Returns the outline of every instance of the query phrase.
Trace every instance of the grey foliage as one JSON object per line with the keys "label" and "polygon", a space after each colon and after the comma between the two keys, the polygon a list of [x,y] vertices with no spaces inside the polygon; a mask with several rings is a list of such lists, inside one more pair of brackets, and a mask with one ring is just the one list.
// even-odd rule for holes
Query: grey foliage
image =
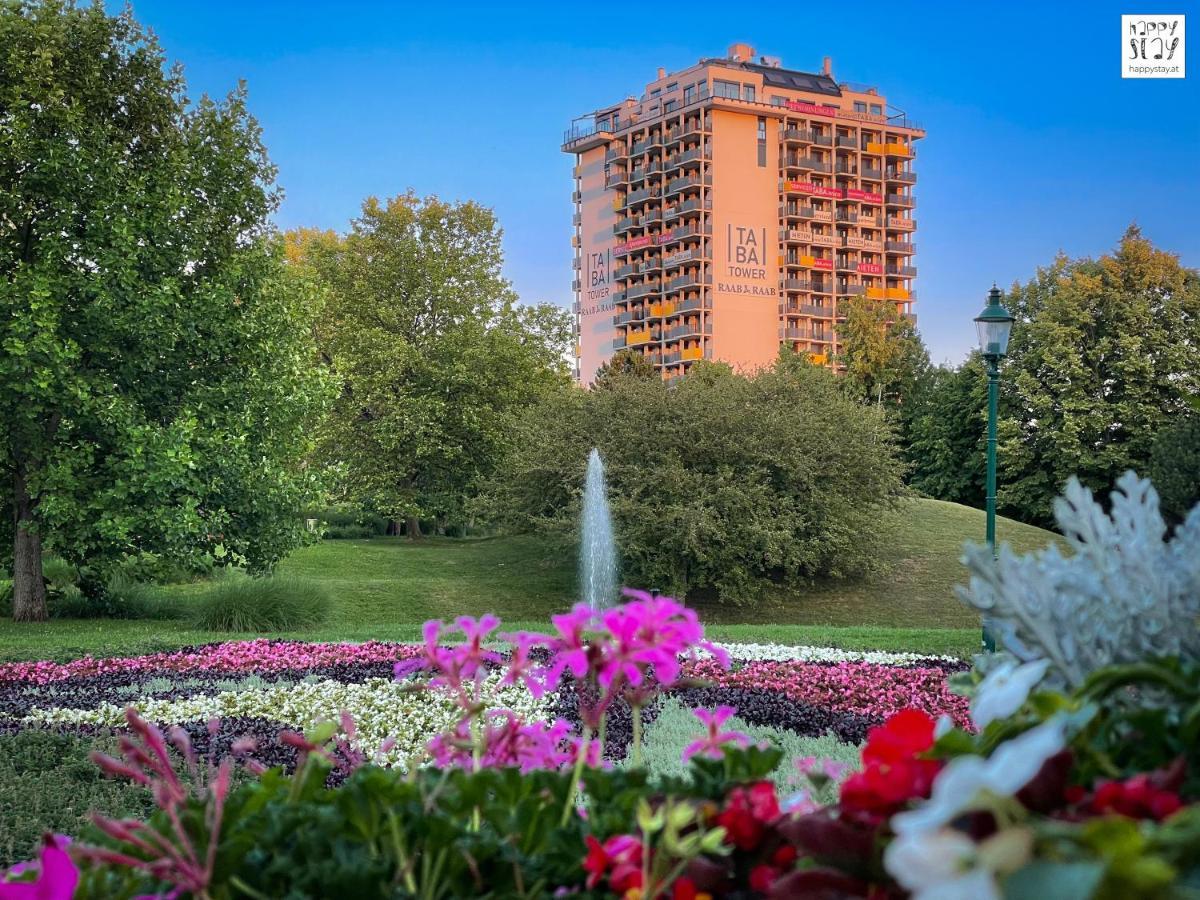
{"label": "grey foliage", "polygon": [[1053,679],[1070,687],[1079,686],[1091,672],[1108,665],[1135,662],[1154,656],[1200,657],[1200,505],[1193,509],[1168,542],[1157,495],[1150,482],[1129,471],[1119,479],[1111,498],[1111,513],[1107,515],[1094,496],[1073,477],[1054,506],[1056,520],[1072,552],[1064,556],[1056,544],[1030,555],[1016,556],[1007,545],[1001,546],[997,562],[986,545],[967,545],[963,560],[971,574],[969,588],[958,588],[961,599],[992,618],[1002,646],[1022,660],[1049,658]]}

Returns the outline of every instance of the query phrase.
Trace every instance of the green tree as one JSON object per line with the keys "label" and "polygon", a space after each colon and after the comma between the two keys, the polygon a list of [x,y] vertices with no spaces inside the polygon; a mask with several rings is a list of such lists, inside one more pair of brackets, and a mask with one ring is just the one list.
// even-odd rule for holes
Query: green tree
{"label": "green tree", "polygon": [[898,408],[913,400],[925,372],[929,367],[928,354],[911,320],[897,315],[891,304],[858,296],[843,302],[840,312],[843,318],[838,327],[838,336],[841,346],[841,362],[845,367],[846,385],[849,390],[866,401]]}
{"label": "green tree", "polygon": [[41,560],[44,540],[63,556],[99,571],[125,553],[148,551],[189,563],[235,553],[253,565],[269,565],[301,538],[295,512],[306,499],[312,476],[300,466],[323,392],[305,325],[316,315],[313,285],[283,272],[280,247],[270,237],[268,218],[275,206],[274,175],[240,89],[221,102],[188,103],[179,69],[165,70],[162,50],[128,11],[109,17],[100,3],[84,9],[66,0],[4,3],[0,8],[0,305],[0,469],[13,549],[14,618],[34,621],[47,615]]}
{"label": "green tree", "polygon": [[422,517],[444,521],[465,515],[465,505],[512,440],[511,418],[551,386],[567,380],[570,317],[559,307],[521,305],[502,273],[501,233],[491,211],[474,203],[446,203],[434,198],[419,199],[411,193],[382,203],[370,197],[344,239],[312,233],[293,236],[288,244],[300,268],[315,272],[329,293],[329,303],[319,328],[321,346],[341,389],[321,442],[319,458],[336,471],[347,499],[370,507],[394,520],[405,520],[408,536],[418,538]]}
{"label": "green tree", "polygon": [[930,369],[919,401],[908,406],[912,412],[905,430],[904,454],[910,466],[909,484],[915,489],[933,498],[982,508],[985,500],[986,428],[987,377],[982,359],[976,351],[959,367],[940,366]]}
{"label": "green tree", "polygon": [[720,363],[697,363],[687,378],[672,387],[650,378],[618,378],[607,389],[586,391],[571,386],[551,393],[523,419],[514,451],[494,475],[486,500],[493,519],[517,530],[542,530],[572,541],[576,533],[587,458],[593,446],[604,456],[624,581],[684,594],[708,589],[730,604],[752,602],[772,583],[798,584],[811,577],[853,575],[870,569],[876,557],[882,510],[900,490],[901,463],[896,459],[890,426],[883,411],[848,398],[833,373],[790,354],[781,356],[772,369],[752,377],[739,376]]}
{"label": "green tree", "polygon": [[1184,413],[1200,392],[1200,275],[1180,265],[1177,255],[1156,249],[1132,226],[1112,255],[1072,261],[1061,256],[1026,285],[1014,285],[1009,304],[1017,319],[1002,382],[1003,391],[1000,504],[1021,518],[1038,523],[1051,523],[1052,502],[1072,474],[1093,490],[1106,493],[1125,470],[1146,471],[1155,435]]}
{"label": "green tree", "polygon": [[658,371],[654,365],[643,355],[634,350],[624,348],[615,352],[612,357],[598,368],[592,383],[593,389],[610,387],[615,380],[626,377],[660,378]]}
{"label": "green tree", "polygon": [[1169,424],[1156,434],[1151,446],[1151,454],[1145,473],[1152,481],[1159,495],[1161,507],[1166,519],[1173,524],[1180,523],[1200,500],[1200,415],[1192,414]]}

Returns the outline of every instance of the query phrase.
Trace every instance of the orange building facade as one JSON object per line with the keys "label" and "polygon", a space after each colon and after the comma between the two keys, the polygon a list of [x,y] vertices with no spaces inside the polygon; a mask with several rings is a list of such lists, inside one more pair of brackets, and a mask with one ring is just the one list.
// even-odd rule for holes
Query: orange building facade
{"label": "orange building facade", "polygon": [[668,74],[662,68],[639,100],[630,98],[577,120],[565,137],[563,151],[574,154],[576,379],[589,385],[598,367],[620,348],[632,348],[654,363],[666,380],[678,379],[698,359],[721,360],[746,373],[771,364],[783,344],[821,364],[835,366],[839,353],[837,327],[839,303],[858,294],[891,305],[898,316],[913,317],[915,142],[925,133],[873,88],[834,81],[827,58],[821,74],[793,71],[743,45],[733,45],[726,59],[705,59],[684,71]]}

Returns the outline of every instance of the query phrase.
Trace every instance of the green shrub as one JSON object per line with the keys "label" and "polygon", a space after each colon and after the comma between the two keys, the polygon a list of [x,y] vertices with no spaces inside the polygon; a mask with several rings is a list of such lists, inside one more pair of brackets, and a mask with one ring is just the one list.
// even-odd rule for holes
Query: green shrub
{"label": "green shrub", "polygon": [[114,753],[116,741],[111,738],[95,738],[31,729],[0,736],[0,859],[1,868],[32,857],[43,834],[47,831],[78,835],[87,828],[89,811],[95,809],[111,816],[145,816],[152,806],[147,790],[106,777],[88,757],[90,750]]}
{"label": "green shrub", "polygon": [[352,506],[335,506],[305,510],[302,517],[306,519],[317,519],[324,527],[324,536],[332,539],[363,538],[386,534],[389,520],[375,512]]}
{"label": "green shrub", "polygon": [[11,578],[0,578],[0,617],[9,618],[12,614],[13,584]]}
{"label": "green shrub", "polygon": [[775,583],[799,589],[815,578],[860,577],[879,568],[886,515],[903,489],[893,434],[884,412],[849,398],[835,374],[788,355],[769,370],[747,378],[720,364],[701,362],[678,385],[637,377],[615,377],[603,391],[566,388],[533,407],[515,429],[513,454],[500,465],[479,508],[490,520],[517,530],[543,530],[574,542],[580,515],[580,500],[589,450],[596,446],[603,457],[624,583],[653,586],[675,596],[710,593],[726,604],[753,604]]}
{"label": "green shrub", "polygon": [[333,598],[324,587],[310,580],[291,576],[252,577],[234,570],[219,577],[187,604],[188,613],[196,627],[216,631],[279,631],[309,628],[324,622],[330,613]]}
{"label": "green shrub", "polygon": [[46,554],[42,559],[43,575],[51,591],[60,590],[69,586],[77,585],[79,580],[79,571],[75,566],[59,556],[52,554]]}

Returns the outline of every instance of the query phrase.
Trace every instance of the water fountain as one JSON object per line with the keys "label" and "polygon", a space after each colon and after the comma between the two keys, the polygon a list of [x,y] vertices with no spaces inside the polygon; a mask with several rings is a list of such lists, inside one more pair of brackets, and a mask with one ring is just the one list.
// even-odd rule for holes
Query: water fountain
{"label": "water fountain", "polygon": [[582,530],[580,552],[580,581],[581,599],[595,611],[610,607],[616,600],[618,587],[616,552],[611,517],[605,489],[603,464],[598,449],[592,449],[588,461],[582,519]]}

